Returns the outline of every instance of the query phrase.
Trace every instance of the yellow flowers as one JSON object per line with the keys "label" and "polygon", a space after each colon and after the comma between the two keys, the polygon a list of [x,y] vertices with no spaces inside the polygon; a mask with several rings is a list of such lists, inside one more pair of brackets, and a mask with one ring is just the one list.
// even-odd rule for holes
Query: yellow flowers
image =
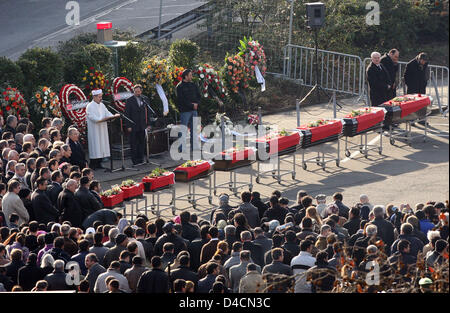
{"label": "yellow flowers", "polygon": [[160,59],[157,55],[150,58],[145,60],[144,59],[140,80],[145,86],[143,87],[148,87],[153,88],[157,84],[161,85],[165,84],[170,81],[170,74],[166,59]]}
{"label": "yellow flowers", "polygon": [[34,97],[40,109],[39,111],[46,116],[61,117],[62,115],[59,106],[59,98],[57,93],[53,92],[50,87],[44,86],[41,90],[35,93]]}

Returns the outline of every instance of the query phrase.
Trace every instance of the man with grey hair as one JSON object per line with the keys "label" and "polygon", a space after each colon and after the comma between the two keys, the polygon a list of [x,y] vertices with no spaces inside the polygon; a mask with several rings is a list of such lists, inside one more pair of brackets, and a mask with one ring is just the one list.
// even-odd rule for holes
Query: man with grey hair
{"label": "man with grey hair", "polygon": [[114,227],[109,230],[108,235],[109,240],[108,241],[104,243],[104,246],[108,248],[111,248],[115,246],[115,239],[119,233],[119,229],[115,227]]}
{"label": "man with grey hair", "polygon": [[14,138],[16,145],[16,149],[18,153],[21,153],[22,151],[23,140],[24,134],[22,133],[16,133],[16,134]]}
{"label": "man with grey hair", "polygon": [[23,138],[23,142],[31,142],[34,148],[36,145],[36,140],[34,136],[35,135],[29,134],[25,134]]}
{"label": "man with grey hair", "polygon": [[76,288],[76,286],[74,285],[69,285],[68,286],[67,281],[72,281],[69,279],[65,280],[67,275],[64,271],[65,263],[63,260],[57,259],[59,260],[55,260],[54,265],[53,263],[54,269],[53,273],[51,273],[45,276],[44,280],[47,281],[48,285],[48,289],[47,290],[51,291],[66,290],[70,290]]}
{"label": "man with grey hair", "polygon": [[224,239],[228,244],[229,247],[232,247],[233,243],[237,241],[239,241],[238,240],[235,235],[236,235],[236,227],[233,225],[227,225],[226,227],[225,225],[224,232],[225,237]]}
{"label": "man with grey hair", "polygon": [[94,288],[94,292],[97,293],[103,293],[108,290],[107,289],[106,282],[107,277],[112,276],[119,281],[121,290],[127,293],[128,293],[132,292],[129,286],[128,281],[125,276],[120,273],[120,265],[119,261],[113,261],[110,265],[106,272],[100,274],[97,278]]}
{"label": "man with grey hair", "polygon": [[391,254],[394,254],[398,249],[398,243],[402,240],[406,240],[410,242],[410,254],[417,258],[418,251],[422,252],[424,246],[423,242],[413,235],[414,226],[409,223],[403,223],[400,228],[400,234],[397,240],[392,244],[391,249]]}
{"label": "man with grey hair", "polygon": [[8,153],[8,159],[9,161],[13,160],[18,161],[19,159],[19,153],[15,150],[10,150]]}
{"label": "man with grey hair", "polygon": [[326,249],[327,245],[327,237],[332,233],[330,225],[325,224],[321,226],[320,233],[315,244],[315,245],[319,250],[323,250]]}
{"label": "man with grey hair", "polygon": [[376,225],[378,229],[378,235],[383,241],[386,247],[386,254],[390,256],[390,249],[395,239],[394,232],[394,226],[391,222],[384,219],[384,210],[382,206],[378,205],[373,207],[374,218],[372,224]]}
{"label": "man with grey hair", "polygon": [[326,195],[324,194],[320,194],[316,196],[315,199],[317,203],[316,210],[319,215],[323,218],[325,218],[326,210],[327,206],[326,201]]}
{"label": "man with grey hair", "polygon": [[252,233],[249,231],[244,231],[240,233],[241,241],[243,244],[243,250],[247,250],[250,251],[252,258],[256,264],[262,267],[264,266],[264,257],[263,250],[262,246],[256,243],[252,242]]}
{"label": "man with grey hair", "polygon": [[15,166],[17,163],[17,161],[15,160],[9,160],[7,164],[5,170],[6,174],[5,177],[8,182],[14,177],[15,173]]}
{"label": "man with grey hair", "polygon": [[357,206],[360,210],[360,215],[362,219],[367,220],[369,219],[369,215],[371,210],[373,209],[373,205],[371,204],[370,204],[368,196],[365,194],[361,194],[360,197],[360,201],[357,205]]}
{"label": "man with grey hair", "polygon": [[79,131],[75,128],[71,127],[68,131],[68,137],[67,142],[69,145],[71,150],[70,163],[70,164],[79,166],[80,170],[86,167],[87,167],[87,163],[85,153],[82,146],[79,141],[79,135],[80,135]]}
{"label": "man with grey hair", "polygon": [[30,188],[26,182],[25,177],[26,171],[26,167],[24,163],[17,163],[15,166],[15,175],[11,178],[17,180],[20,184],[21,185],[21,189],[30,189]]}
{"label": "man with grey hair", "polygon": [[[229,271],[230,280],[230,284],[233,291],[233,293],[237,293],[239,290],[239,286],[241,278],[246,274],[247,270],[247,266],[250,262],[251,252],[247,250],[242,250],[240,253],[240,263],[237,265],[232,266]],[[261,272],[261,268],[260,266],[255,264],[256,265],[256,269],[260,274]]]}
{"label": "man with grey hair", "polygon": [[370,99],[372,106],[378,106],[388,100],[388,92],[391,88],[390,82],[391,80],[387,71],[381,63],[381,54],[378,52],[372,52],[371,57],[371,61],[370,65],[366,68],[366,75],[369,88]]}
{"label": "man with grey hair", "polygon": [[78,182],[73,179],[69,179],[65,187],[62,192],[58,195],[57,204],[58,209],[62,217],[62,221],[69,221],[73,227],[77,227],[81,228],[84,216],[82,209],[79,202],[75,196],[75,192],[78,186]]}
{"label": "man with grey hair", "polygon": [[52,119],[51,127],[55,127],[58,131],[62,131],[61,130],[64,125],[64,121],[63,123],[62,119],[56,117]]}
{"label": "man with grey hair", "polygon": [[365,231],[365,236],[361,237],[362,238],[357,239],[353,247],[352,255],[352,259],[355,260],[356,265],[359,265],[364,259],[366,255],[366,251],[368,246],[372,244],[375,244],[379,239],[377,235],[378,233],[378,229],[376,225],[370,224],[366,224]]}

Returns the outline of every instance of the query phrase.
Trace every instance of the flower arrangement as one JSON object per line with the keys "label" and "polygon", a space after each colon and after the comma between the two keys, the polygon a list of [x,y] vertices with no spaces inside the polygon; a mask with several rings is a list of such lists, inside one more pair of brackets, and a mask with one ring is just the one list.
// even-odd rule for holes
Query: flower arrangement
{"label": "flower arrangement", "polygon": [[185,168],[192,167],[196,166],[205,162],[207,161],[201,160],[196,160],[194,161],[190,160],[186,162],[181,165],[181,167]]}
{"label": "flower arrangement", "polygon": [[28,108],[21,92],[17,88],[13,88],[9,86],[1,92],[0,97],[0,112],[5,118],[9,115],[15,115],[20,118],[21,116],[24,117],[28,115]]}
{"label": "flower arrangement", "polygon": [[108,197],[115,195],[117,195],[121,193],[122,191],[118,185],[113,185],[111,189],[104,191],[101,194],[101,196]]}
{"label": "flower arrangement", "polygon": [[163,176],[164,173],[168,171],[167,170],[162,168],[156,168],[147,176],[146,177],[151,178],[160,177],[158,176]]}
{"label": "flower arrangement", "polygon": [[60,101],[57,93],[53,92],[50,87],[44,86],[37,91],[34,95],[32,100],[38,113],[46,117],[61,117],[62,113],[60,107]]}
{"label": "flower arrangement", "polygon": [[116,106],[121,110],[124,111],[125,109],[125,101],[124,101],[120,99],[119,88],[122,88],[121,87],[130,93],[133,93],[133,84],[131,81],[124,77],[117,77],[112,81],[111,88],[111,92],[114,98]]}
{"label": "flower arrangement", "polygon": [[176,66],[171,69],[169,74],[172,81],[174,87],[176,87],[182,80],[182,74],[185,69],[184,67],[176,67]]}
{"label": "flower arrangement", "polygon": [[94,67],[89,67],[89,69],[85,69],[85,75],[82,79],[82,83],[84,84],[84,89],[88,97],[92,95],[92,90],[97,89],[99,89],[106,90],[105,95],[110,95],[110,92],[108,87],[109,81],[101,71],[97,71]]}
{"label": "flower arrangement", "polygon": [[130,179],[124,181],[122,181],[121,186],[122,187],[131,187],[136,185],[137,184],[134,180]]}
{"label": "flower arrangement", "polygon": [[210,93],[211,89],[219,98],[223,99],[227,94],[224,84],[219,74],[212,66],[207,63],[205,63],[198,66],[194,71],[194,76],[201,90],[201,95],[206,98],[214,98]]}
{"label": "flower arrangement", "polygon": [[289,132],[284,129],[282,131],[276,132],[271,132],[265,136],[268,140],[279,137],[283,137],[292,135],[294,133],[290,132]]}
{"label": "flower arrangement", "polygon": [[235,93],[238,93],[239,89],[242,88],[244,89],[249,87],[248,82],[248,68],[246,68],[244,60],[239,54],[237,54],[233,56],[226,55],[228,56],[225,59],[225,64],[223,70],[223,75],[225,82],[227,85],[228,89]]}
{"label": "flower arrangement", "polygon": [[372,111],[372,109],[367,107],[365,108],[356,110],[352,110],[350,114],[352,118],[365,114],[373,112]]}
{"label": "flower arrangement", "polygon": [[252,36],[248,39],[244,36],[244,40],[240,40],[239,54],[243,59],[245,63],[246,71],[250,78],[250,82],[256,83],[255,67],[258,66],[261,73],[264,76],[267,69],[266,56],[263,47],[259,42],[252,39]]}
{"label": "flower arrangement", "polygon": [[319,120],[313,122],[309,122],[307,125],[307,127],[317,127],[319,126],[328,124],[328,120],[323,119],[319,119]]}
{"label": "flower arrangement", "polygon": [[154,95],[156,91],[155,89],[155,85],[158,84],[162,86],[171,81],[170,73],[167,60],[166,59],[162,59],[157,56],[154,56],[151,58],[143,61],[143,67],[141,71],[141,81],[144,88],[148,90]]}
{"label": "flower arrangement", "polygon": [[250,114],[247,116],[247,120],[248,124],[256,126],[259,125],[259,118],[257,114]]}

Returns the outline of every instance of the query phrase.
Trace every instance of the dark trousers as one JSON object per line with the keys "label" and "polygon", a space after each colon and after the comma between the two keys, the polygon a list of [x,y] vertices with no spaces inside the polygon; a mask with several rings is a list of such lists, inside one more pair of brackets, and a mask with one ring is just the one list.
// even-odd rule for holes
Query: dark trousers
{"label": "dark trousers", "polygon": [[141,131],[132,131],[130,135],[131,158],[133,163],[133,164],[137,164],[142,163],[144,158],[145,144],[145,130]]}
{"label": "dark trousers", "polygon": [[102,166],[101,164],[102,158],[97,158],[99,159],[90,159],[89,167],[92,169],[94,169],[101,168]]}

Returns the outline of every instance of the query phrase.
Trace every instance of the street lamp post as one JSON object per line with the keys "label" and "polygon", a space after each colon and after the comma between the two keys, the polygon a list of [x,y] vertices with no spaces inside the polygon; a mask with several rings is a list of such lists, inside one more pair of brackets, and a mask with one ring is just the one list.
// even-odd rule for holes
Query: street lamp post
{"label": "street lamp post", "polygon": [[287,76],[290,77],[291,71],[291,65],[292,49],[291,45],[292,37],[293,17],[294,0],[286,0],[291,3],[290,8],[290,15],[289,28],[288,47],[288,63]]}

